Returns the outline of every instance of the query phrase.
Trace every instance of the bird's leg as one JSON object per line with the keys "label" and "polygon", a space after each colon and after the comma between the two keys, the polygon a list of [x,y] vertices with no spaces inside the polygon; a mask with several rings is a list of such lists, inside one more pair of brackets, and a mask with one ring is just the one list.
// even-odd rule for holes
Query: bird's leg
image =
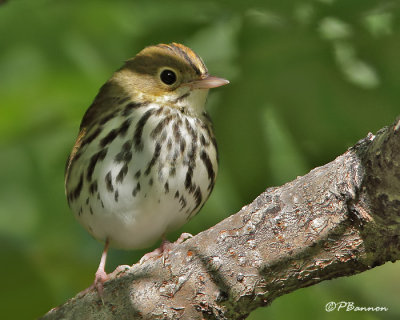
{"label": "bird's leg", "polygon": [[105,271],[105,267],[106,261],[109,245],[109,238],[106,238],[105,245],[102,254],[99,266],[96,272],[95,276],[94,285],[98,292],[98,293],[102,300],[103,300],[103,283],[107,281],[109,277]]}
{"label": "bird's leg", "polygon": [[107,237],[105,243],[104,247],[99,265],[95,275],[95,279],[93,284],[78,295],[82,296],[84,295],[88,292],[95,288],[103,302],[104,304],[103,297],[103,283],[107,281],[109,279],[109,275],[105,272],[105,267],[106,261],[109,245],[109,240]]}
{"label": "bird's leg", "polygon": [[183,242],[187,239],[192,237],[194,236],[189,233],[182,233],[180,237],[173,243],[172,243],[166,239],[165,234],[162,237],[162,241],[160,247],[151,252],[147,253],[140,259],[139,264],[141,264],[150,259],[154,257],[163,256],[163,263],[168,257],[169,251],[171,251],[175,245],[181,244]]}

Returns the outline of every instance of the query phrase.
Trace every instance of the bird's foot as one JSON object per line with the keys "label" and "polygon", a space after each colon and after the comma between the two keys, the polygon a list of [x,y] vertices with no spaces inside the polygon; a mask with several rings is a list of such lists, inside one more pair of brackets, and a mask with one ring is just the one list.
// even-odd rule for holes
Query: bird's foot
{"label": "bird's foot", "polygon": [[119,265],[113,272],[109,274],[102,270],[97,270],[96,274],[95,275],[95,279],[92,285],[79,293],[78,292],[78,297],[82,297],[88,293],[88,292],[96,289],[104,305],[103,294],[104,290],[104,286],[103,284],[107,281],[111,279],[119,277],[120,275],[124,273],[131,268],[129,265]]}
{"label": "bird's foot", "polygon": [[99,295],[104,304],[103,296],[103,292],[104,286],[103,285],[108,279],[109,281],[109,276],[104,270],[100,270],[100,269],[96,271],[94,283],[94,288],[96,288]]}
{"label": "bird's foot", "polygon": [[132,266],[127,265],[119,265],[112,273],[108,275],[110,280],[111,279],[116,278],[127,272],[131,267]]}
{"label": "bird's foot", "polygon": [[189,233],[182,233],[178,239],[173,243],[175,245],[183,243],[184,241],[188,239],[193,237],[193,235]]}
{"label": "bird's foot", "polygon": [[88,288],[84,290],[78,294],[78,297],[86,295],[87,293],[93,289],[96,289],[104,305],[103,294],[103,290],[104,286],[103,285],[106,281],[110,279],[110,277],[105,271],[105,267],[106,259],[110,241],[109,242],[109,238],[106,238],[105,243],[105,244],[100,262],[99,266],[96,272],[95,277],[94,283]]}
{"label": "bird's foot", "polygon": [[170,251],[177,245],[182,243],[187,239],[192,237],[194,236],[189,233],[182,233],[180,237],[174,242],[172,243],[168,241],[168,240],[164,238],[161,243],[160,247],[151,252],[147,253],[140,259],[139,264],[141,264],[152,258],[162,256],[163,258],[163,263],[165,263],[165,261],[168,257]]}
{"label": "bird's foot", "polygon": [[168,250],[169,245],[171,245],[171,244],[168,240],[164,239],[163,239],[159,248],[157,248],[151,252],[147,253],[140,259],[139,264],[141,264],[152,258],[157,257],[158,257],[165,254],[166,252],[170,250],[169,248]]}
{"label": "bird's foot", "polygon": [[103,294],[103,288],[104,288],[103,284],[108,280],[109,280],[109,275],[103,270],[97,270],[96,274],[95,275],[95,279],[92,285],[87,288],[79,293],[78,292],[78,297],[82,297],[94,289],[96,289],[104,305]]}

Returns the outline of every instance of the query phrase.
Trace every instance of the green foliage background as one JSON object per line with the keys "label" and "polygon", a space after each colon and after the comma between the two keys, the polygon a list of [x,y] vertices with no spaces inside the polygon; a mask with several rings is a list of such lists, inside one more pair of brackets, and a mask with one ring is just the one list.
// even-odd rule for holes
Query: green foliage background
{"label": "green foliage background", "polygon": [[[399,113],[400,89],[400,3],[396,1],[349,0],[255,1],[187,1],[27,0],[10,0],[0,6],[0,183],[1,313],[3,319],[25,319],[36,318],[91,284],[103,246],[91,238],[75,220],[69,210],[64,197],[63,177],[65,160],[75,140],[80,120],[99,88],[122,62],[149,44],[181,42],[191,47],[202,56],[211,73],[231,79],[230,86],[213,90],[209,99],[209,110],[214,120],[220,151],[220,172],[214,193],[199,215],[170,238],[174,240],[181,231],[198,233],[237,211],[269,186],[279,185],[330,161],[367,134],[391,123]],[[328,281],[277,299],[271,306],[253,312],[249,319],[400,319],[400,266],[390,263],[353,277]],[[325,312],[324,307],[328,301],[351,301],[360,306],[387,306],[389,312]],[[146,251],[110,251],[107,269],[111,272],[118,264],[134,264]]]}

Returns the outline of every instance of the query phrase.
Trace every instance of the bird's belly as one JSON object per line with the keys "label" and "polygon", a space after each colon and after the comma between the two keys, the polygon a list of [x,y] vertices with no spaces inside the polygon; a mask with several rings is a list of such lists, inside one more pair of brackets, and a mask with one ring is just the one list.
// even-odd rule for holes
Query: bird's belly
{"label": "bird's belly", "polygon": [[[191,218],[201,207],[211,190],[208,190],[209,181],[206,170],[200,166],[192,172],[196,180],[196,186],[194,191],[185,188],[184,183],[187,173],[187,167],[183,163],[176,165],[174,177],[160,179],[151,175],[135,178],[134,172],[138,172],[135,167],[129,168],[126,176],[121,183],[112,182],[112,189],[106,181],[108,176],[117,177],[121,169],[114,165],[110,166],[106,164],[98,168],[104,172],[99,176],[104,176],[105,183],[98,183],[98,197],[87,198],[89,202],[83,201],[86,197],[83,191],[82,201],[78,201],[72,207],[74,212],[78,212],[77,218],[84,227],[97,239],[102,241],[109,237],[111,244],[115,247],[130,249],[148,247],[168,231],[178,228]],[[168,171],[171,169],[167,166],[160,171]]]}
{"label": "bird's belly", "polygon": [[[143,248],[151,245],[168,231],[178,228],[196,214],[208,197],[213,187],[217,168],[216,151],[207,136],[207,144],[202,143],[199,136],[195,139],[184,128],[180,130],[181,143],[176,143],[173,132],[162,137],[162,141],[149,139],[140,151],[131,143],[124,146],[126,140],[118,137],[107,148],[107,153],[97,161],[90,177],[88,173],[90,164],[98,152],[97,144],[89,145],[86,150],[73,165],[71,169],[71,176],[76,178],[69,181],[69,204],[79,222],[86,228],[93,237],[101,241],[109,237],[111,245],[118,248],[131,249]],[[144,128],[143,135],[148,137],[158,122]],[[210,171],[211,164],[215,171]],[[205,136],[206,132],[198,131]]]}
{"label": "bird's belly", "polygon": [[[139,191],[133,192],[137,187],[136,179],[132,177],[127,177],[126,181],[110,192],[107,188],[99,192],[100,197],[89,201],[88,205],[84,205],[81,214],[77,216],[82,225],[97,239],[103,241],[108,237],[112,246],[127,249],[136,249],[150,246],[166,232],[180,227],[196,213],[205,200],[201,200],[198,207],[193,196],[185,190],[180,177],[186,174],[185,166],[176,170],[176,178],[168,179],[168,189],[164,188],[166,181],[161,184],[153,181],[151,185],[144,185],[150,183],[142,178]],[[196,182],[207,191],[208,179],[201,179]],[[202,177],[208,178],[203,172]],[[114,196],[118,191],[118,197]],[[79,210],[77,207],[74,211]],[[209,195],[205,194],[205,198]]]}

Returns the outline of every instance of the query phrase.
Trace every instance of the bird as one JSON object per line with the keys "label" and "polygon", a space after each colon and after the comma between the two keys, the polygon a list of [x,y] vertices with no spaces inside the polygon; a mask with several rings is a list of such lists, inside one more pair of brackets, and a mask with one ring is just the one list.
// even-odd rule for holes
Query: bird
{"label": "bird", "polygon": [[[188,47],[178,43],[152,45],[146,47],[135,56],[124,63],[101,88],[82,118],[77,139],[67,160],[65,172],[65,191],[68,204],[75,217],[91,236],[105,244],[93,285],[87,289],[96,288],[99,295],[103,298],[103,285],[110,277],[105,271],[106,259],[109,247],[132,250],[149,247],[162,237],[161,247],[141,258],[141,262],[168,251],[171,243],[165,238],[166,233],[177,229],[195,216],[208,198],[214,186],[218,170],[218,150],[211,119],[205,108],[209,89],[229,84],[228,80],[210,75],[201,57]],[[183,242],[191,234],[183,233],[175,243]]]}

